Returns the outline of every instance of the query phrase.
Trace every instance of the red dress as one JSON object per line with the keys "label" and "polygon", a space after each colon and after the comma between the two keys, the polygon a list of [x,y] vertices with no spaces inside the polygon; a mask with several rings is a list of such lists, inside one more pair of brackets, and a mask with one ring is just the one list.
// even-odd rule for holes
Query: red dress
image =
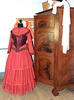
{"label": "red dress", "polygon": [[[33,68],[33,64],[32,59],[30,55],[30,54],[34,53],[33,47],[31,39],[30,32],[27,28],[23,27],[21,28],[15,27],[17,28],[13,28],[10,35],[9,45],[8,50],[9,54],[6,62],[5,73],[4,77],[3,88],[4,90],[9,92],[10,93],[15,94],[19,93],[21,95],[25,94],[26,90],[28,93],[28,91],[32,91],[36,84],[35,79],[34,71]],[[28,44],[26,44],[26,40],[28,40]]]}

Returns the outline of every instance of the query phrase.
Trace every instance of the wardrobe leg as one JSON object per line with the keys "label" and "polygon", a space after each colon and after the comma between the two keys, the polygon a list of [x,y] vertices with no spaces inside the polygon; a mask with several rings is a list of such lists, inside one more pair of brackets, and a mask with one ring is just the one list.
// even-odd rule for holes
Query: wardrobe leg
{"label": "wardrobe leg", "polygon": [[59,94],[58,90],[55,88],[53,88],[52,92],[54,96],[58,96]]}

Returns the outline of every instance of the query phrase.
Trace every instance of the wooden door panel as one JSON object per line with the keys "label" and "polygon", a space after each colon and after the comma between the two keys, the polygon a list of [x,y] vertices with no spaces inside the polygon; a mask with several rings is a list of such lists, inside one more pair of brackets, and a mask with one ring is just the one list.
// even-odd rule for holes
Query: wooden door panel
{"label": "wooden door panel", "polygon": [[53,28],[54,26],[54,21],[51,17],[51,19],[38,19],[37,22],[37,28]]}
{"label": "wooden door panel", "polygon": [[54,34],[50,33],[39,32],[38,35],[37,47],[37,51],[42,52],[50,53],[54,53]]}
{"label": "wooden door panel", "polygon": [[[62,36],[62,32],[63,28],[64,27],[60,26],[60,36],[59,43],[60,41],[59,48],[59,86],[63,86],[71,84],[74,84],[74,13],[73,15],[74,11],[72,8],[70,14],[71,19],[70,30],[70,39],[69,40],[70,44],[70,48],[67,52],[67,54],[63,54],[62,50],[63,52],[62,48],[64,47],[61,46]],[[61,17],[63,17],[62,13],[59,14],[61,15],[60,19],[61,21]]]}
{"label": "wooden door panel", "polygon": [[[68,52],[68,55],[63,55],[61,56],[60,67],[62,68],[59,68],[59,86],[62,86],[70,84],[74,84],[74,51],[72,52]],[[72,56],[72,54],[73,54],[73,55]]]}
{"label": "wooden door panel", "polygon": [[34,18],[36,19],[35,26],[35,31],[36,29],[35,34],[35,47],[36,45],[35,50],[35,57],[36,55],[35,60],[35,71],[36,79],[37,81],[52,85],[53,85],[54,71],[54,49],[55,45],[54,38],[55,38],[54,33],[55,26],[54,19],[54,15],[50,14],[52,15],[44,15],[40,16],[40,15]]}
{"label": "wooden door panel", "polygon": [[73,15],[71,19],[70,32],[70,49],[71,51],[74,50],[74,24],[73,19],[74,21]]}
{"label": "wooden door panel", "polygon": [[[35,72],[36,76],[36,80],[40,82],[42,82],[48,84],[53,85],[53,81],[54,75],[53,77],[54,73],[54,57],[53,56],[55,55],[50,54],[52,55],[46,56],[44,53],[44,55],[40,53],[38,53],[37,61],[36,64],[37,62],[36,66],[37,64],[36,69],[38,71]],[[42,55],[43,55],[43,56],[42,57]]]}

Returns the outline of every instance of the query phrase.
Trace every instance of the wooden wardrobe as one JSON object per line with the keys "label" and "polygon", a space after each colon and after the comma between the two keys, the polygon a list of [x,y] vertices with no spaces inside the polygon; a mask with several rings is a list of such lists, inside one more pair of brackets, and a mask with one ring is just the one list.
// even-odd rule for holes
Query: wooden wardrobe
{"label": "wooden wardrobe", "polygon": [[52,92],[56,97],[59,93],[57,92],[65,88],[74,88],[74,7],[71,7],[70,10],[71,21],[70,30],[70,48],[67,53],[68,54],[63,54],[62,45],[61,46],[62,35],[63,25],[62,27],[63,11],[64,7],[58,7],[57,9],[57,13],[56,15],[52,14],[52,9],[50,10],[48,10],[37,13],[36,14],[34,17],[34,41],[35,57],[35,71],[36,81],[51,85],[52,86],[54,87],[52,91]]}

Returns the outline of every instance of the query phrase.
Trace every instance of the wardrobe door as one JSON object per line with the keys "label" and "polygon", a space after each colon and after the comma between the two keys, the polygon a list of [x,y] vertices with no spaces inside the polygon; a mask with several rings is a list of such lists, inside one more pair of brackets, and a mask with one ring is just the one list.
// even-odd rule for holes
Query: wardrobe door
{"label": "wardrobe door", "polygon": [[62,12],[64,11],[62,9],[58,11],[60,12],[59,16],[60,14],[60,41],[59,45],[60,43],[59,48],[59,86],[62,87],[66,86],[71,85],[70,88],[73,84],[74,86],[74,11],[72,8],[70,11],[71,15],[70,13],[71,16],[71,20],[70,31],[70,48],[67,52],[67,54],[63,54],[62,51],[61,40],[62,42],[62,33],[63,27],[62,26],[62,22],[61,18],[63,18]]}
{"label": "wardrobe door", "polygon": [[35,71],[36,79],[37,81],[52,85],[53,85],[54,68],[54,49],[55,45],[54,36],[54,25],[55,27],[54,22],[54,15],[50,14],[51,15],[39,15],[34,17],[34,31],[35,35],[34,38],[35,36],[34,42],[35,40],[34,44],[35,42]]}

